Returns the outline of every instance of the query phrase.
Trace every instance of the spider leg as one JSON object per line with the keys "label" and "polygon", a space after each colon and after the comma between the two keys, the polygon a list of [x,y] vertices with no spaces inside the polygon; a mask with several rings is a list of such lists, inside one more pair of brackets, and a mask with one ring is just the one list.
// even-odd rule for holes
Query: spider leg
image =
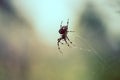
{"label": "spider leg", "polygon": [[62,38],[58,38],[57,42],[58,41],[57,43],[58,47],[59,50],[60,48],[59,44]]}
{"label": "spider leg", "polygon": [[59,43],[64,44],[62,42]]}
{"label": "spider leg", "polygon": [[63,20],[62,22],[61,20],[60,29],[62,26]]}
{"label": "spider leg", "polygon": [[67,27],[69,23],[69,18],[67,21]]}
{"label": "spider leg", "polygon": [[72,44],[72,43],[68,37],[67,35],[66,37],[71,44]]}
{"label": "spider leg", "polygon": [[69,45],[66,39],[64,39],[64,40],[68,46],[69,46]]}
{"label": "spider leg", "polygon": [[63,53],[59,48],[59,52],[63,55]]}
{"label": "spider leg", "polygon": [[60,42],[62,39],[63,38],[58,38],[58,42],[57,43],[59,52],[63,55],[63,53],[60,48],[59,43],[63,44],[64,43]]}

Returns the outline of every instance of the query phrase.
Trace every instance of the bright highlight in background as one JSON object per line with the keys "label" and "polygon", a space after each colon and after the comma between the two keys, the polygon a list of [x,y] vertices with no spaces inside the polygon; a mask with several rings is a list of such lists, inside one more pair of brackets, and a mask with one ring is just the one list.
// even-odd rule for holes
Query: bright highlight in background
{"label": "bright highlight in background", "polygon": [[69,19],[70,14],[69,10],[68,10],[66,5],[65,4],[65,0],[44,0],[43,2],[42,0],[41,8],[41,12],[40,10],[41,14],[40,17],[41,15],[41,24],[38,19],[37,23],[38,21],[37,25],[41,25],[41,27],[38,26],[38,29],[41,30],[40,33],[42,30],[42,34],[43,34],[45,39],[49,40],[51,43],[55,43],[57,39],[59,36],[58,31],[60,27],[60,24],[61,20],[64,20],[64,22],[67,22],[68,17]]}
{"label": "bright highlight in background", "polygon": [[71,13],[70,15],[70,10],[68,6],[67,0],[26,0],[16,1],[14,0],[16,7],[17,5],[20,9],[21,8],[22,11],[18,11],[21,13],[23,12],[24,15],[26,12],[25,18],[27,14],[27,19],[30,18],[28,19],[32,21],[38,32],[38,35],[40,35],[40,40],[42,35],[42,40],[44,40],[46,44],[48,41],[50,44],[54,44],[56,45],[57,38],[61,37],[60,36],[58,32],[58,31],[60,27],[61,20],[65,21],[62,23],[66,25],[67,19],[69,18],[70,20]]}

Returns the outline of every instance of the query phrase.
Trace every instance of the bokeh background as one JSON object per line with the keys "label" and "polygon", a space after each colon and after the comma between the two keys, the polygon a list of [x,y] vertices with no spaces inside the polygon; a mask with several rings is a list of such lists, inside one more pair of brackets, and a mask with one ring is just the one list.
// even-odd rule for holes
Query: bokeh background
{"label": "bokeh background", "polygon": [[[120,21],[120,0],[0,0],[0,80],[120,80]],[[63,54],[61,54],[57,48],[57,40],[60,36],[58,32],[60,25],[62,19],[65,26],[67,21],[68,17],[70,21],[69,26],[69,30],[76,31],[68,34],[69,38],[73,43],[70,48],[66,45],[60,45]]]}

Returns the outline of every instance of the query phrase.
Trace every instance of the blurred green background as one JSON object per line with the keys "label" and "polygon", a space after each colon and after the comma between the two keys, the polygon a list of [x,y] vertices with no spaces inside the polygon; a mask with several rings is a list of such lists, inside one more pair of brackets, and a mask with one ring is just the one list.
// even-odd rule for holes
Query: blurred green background
{"label": "blurred green background", "polygon": [[[120,50],[120,22],[119,24],[120,19],[119,15],[120,5],[119,7],[120,0],[81,0],[0,0],[0,80],[120,80]],[[66,25],[67,19],[70,18],[69,29],[75,31],[68,34],[69,38],[73,43],[70,48],[66,45],[60,45],[63,54],[61,54],[57,48],[57,40],[60,36],[58,32],[61,20],[63,20],[63,24]]]}

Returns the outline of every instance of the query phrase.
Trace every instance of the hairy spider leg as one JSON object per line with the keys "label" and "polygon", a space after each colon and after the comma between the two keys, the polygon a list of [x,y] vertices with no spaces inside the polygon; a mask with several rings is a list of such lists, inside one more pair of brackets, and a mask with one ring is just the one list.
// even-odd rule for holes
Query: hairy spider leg
{"label": "hairy spider leg", "polygon": [[65,37],[64,40],[69,47],[69,45],[67,41]]}
{"label": "hairy spider leg", "polygon": [[69,18],[67,21],[67,27],[69,23]]}
{"label": "hairy spider leg", "polygon": [[67,35],[66,37],[71,44],[72,44],[72,43],[68,37]]}
{"label": "hairy spider leg", "polygon": [[62,39],[63,38],[58,38],[58,43],[57,41],[58,49],[60,49],[60,48],[59,44]]}
{"label": "hairy spider leg", "polygon": [[62,26],[63,20],[62,22],[61,20],[60,29]]}

